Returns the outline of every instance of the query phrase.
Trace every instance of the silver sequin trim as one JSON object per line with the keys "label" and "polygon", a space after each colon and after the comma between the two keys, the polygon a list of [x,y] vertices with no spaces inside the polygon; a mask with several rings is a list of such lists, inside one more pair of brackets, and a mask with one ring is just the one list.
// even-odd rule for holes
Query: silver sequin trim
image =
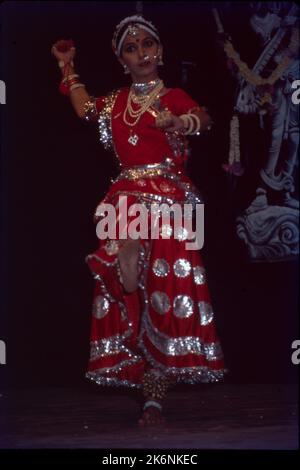
{"label": "silver sequin trim", "polygon": [[189,336],[173,338],[163,333],[153,325],[149,315],[147,313],[147,317],[144,318],[144,331],[146,331],[149,339],[156,348],[165,355],[169,355],[173,356],[191,354],[202,354],[206,355],[208,351],[207,359],[211,361],[214,354],[218,359],[223,358],[220,343],[217,342],[204,344],[199,337]]}
{"label": "silver sequin trim", "polygon": [[210,303],[203,301],[199,301],[198,304],[200,315],[200,322],[202,326],[205,326],[212,322],[214,316],[212,306]]}
{"label": "silver sequin trim", "polygon": [[164,314],[168,312],[170,308],[170,303],[168,295],[166,293],[158,291],[156,291],[152,293],[151,298],[151,304],[153,308],[156,312],[160,314]]}
{"label": "silver sequin trim", "polygon": [[203,267],[199,266],[195,266],[194,268],[193,266],[194,280],[195,284],[200,285],[201,285],[205,284],[206,280],[206,277],[205,270]]}
{"label": "silver sequin trim", "polygon": [[209,344],[204,344],[204,348],[207,359],[207,360],[211,361],[215,361],[223,358],[223,355],[220,343],[207,343]]}
{"label": "silver sequin trim", "polygon": [[87,263],[88,261],[88,260],[93,258],[95,259],[104,265],[110,267],[117,265],[117,259],[115,259],[111,262],[107,261],[103,259],[97,255],[93,254],[89,255],[87,255],[85,259]]}
{"label": "silver sequin trim", "polygon": [[170,338],[163,340],[156,335],[149,333],[149,330],[147,330],[147,335],[151,342],[159,351],[165,355],[174,356],[180,356],[189,354],[204,355],[208,361],[214,361],[223,358],[221,347],[219,343],[208,343],[206,344],[202,343],[200,339],[196,337],[187,337]]}
{"label": "silver sequin trim", "polygon": [[152,269],[155,275],[159,277],[166,277],[168,274],[170,270],[169,264],[168,263],[165,259],[159,258],[157,258],[154,262],[152,266]]}
{"label": "silver sequin trim", "polygon": [[[171,199],[165,197],[161,195],[153,195],[148,193],[140,194],[143,199],[147,200],[147,196],[151,196],[151,198],[157,201],[162,202],[166,202],[172,205],[174,202],[184,204],[192,204],[194,210],[197,204],[203,203],[203,200],[197,189],[193,185],[182,180],[180,174],[175,174],[172,170],[174,163],[172,158],[166,157],[162,162],[154,164],[140,165],[136,165],[130,168],[130,171],[136,172],[139,171],[155,169],[157,170],[161,169],[163,174],[164,178],[173,182],[176,186],[184,191],[185,197],[185,201],[176,201],[175,198]],[[122,171],[119,176],[115,179],[115,183],[116,182],[123,178],[127,179],[127,172]],[[193,211],[191,211],[190,214],[186,214],[184,219],[191,219],[193,216]],[[133,191],[127,194],[139,194]],[[106,110],[105,116],[108,114]],[[111,139],[111,133],[110,136]]]}
{"label": "silver sequin trim", "polygon": [[165,134],[168,142],[173,152],[176,157],[183,155],[185,148],[185,140],[183,136],[178,134],[177,132],[166,132]]}
{"label": "silver sequin trim", "polygon": [[173,267],[175,275],[180,278],[184,278],[188,276],[190,273],[191,269],[191,265],[189,261],[183,258],[179,258],[174,264]]}
{"label": "silver sequin trim", "polygon": [[111,118],[112,110],[114,106],[115,102],[120,90],[115,90],[108,94],[105,98],[105,104],[103,108],[99,114],[98,121],[99,128],[100,140],[106,150],[114,149],[114,145],[112,133]]}
{"label": "silver sequin trim", "polygon": [[190,354],[204,355],[204,351],[203,346],[201,342],[198,338],[194,337],[183,337],[163,339],[156,334],[152,333],[147,328],[147,335],[153,345],[163,354],[169,356],[180,356]]}
{"label": "silver sequin trim", "polygon": [[174,315],[178,317],[179,318],[189,318],[193,313],[193,302],[192,298],[186,295],[179,295],[177,296],[176,296],[173,303]]}
{"label": "silver sequin trim", "polygon": [[109,355],[114,355],[124,351],[125,346],[123,345],[124,339],[121,335],[117,335],[109,338],[96,341],[90,343],[90,359],[93,360],[97,359],[101,357],[106,357]]}
{"label": "silver sequin trim", "polygon": [[126,359],[113,366],[107,367],[105,367],[97,369],[97,372],[103,374],[109,374],[112,372],[118,372],[122,371],[123,368],[136,363],[142,361],[142,357],[140,356],[132,356],[132,358],[128,359]]}
{"label": "silver sequin trim", "polygon": [[168,367],[156,361],[141,341],[140,346],[144,353],[144,354],[151,365],[161,370],[165,374],[176,380],[177,383],[186,383],[191,384],[206,383],[217,382],[223,380],[224,376],[228,371],[225,368],[217,370],[213,370],[205,366],[183,367]]}
{"label": "silver sequin trim", "polygon": [[95,371],[91,372],[87,372],[86,374],[86,378],[94,382],[99,385],[104,385],[120,387],[124,387],[124,386],[129,388],[136,389],[142,388],[142,384],[137,384],[130,382],[127,380],[123,380],[113,377],[112,378],[108,377],[103,377],[99,372]]}

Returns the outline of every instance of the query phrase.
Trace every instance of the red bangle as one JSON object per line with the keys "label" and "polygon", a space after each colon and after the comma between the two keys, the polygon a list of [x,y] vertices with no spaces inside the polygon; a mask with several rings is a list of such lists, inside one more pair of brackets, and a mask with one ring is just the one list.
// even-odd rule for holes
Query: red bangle
{"label": "red bangle", "polygon": [[69,89],[73,84],[78,83],[79,83],[79,80],[77,78],[73,78],[73,79],[67,81],[67,85]]}
{"label": "red bangle", "polygon": [[59,86],[59,92],[64,95],[69,96],[70,92],[69,93],[69,88],[70,87],[66,86],[62,81]]}

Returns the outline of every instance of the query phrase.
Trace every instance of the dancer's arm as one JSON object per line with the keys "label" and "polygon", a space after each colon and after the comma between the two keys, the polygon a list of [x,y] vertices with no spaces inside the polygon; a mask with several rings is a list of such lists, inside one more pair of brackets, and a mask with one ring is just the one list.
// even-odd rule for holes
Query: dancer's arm
{"label": "dancer's arm", "polygon": [[[57,41],[52,47],[51,51],[58,61],[58,65],[60,66],[62,74],[62,78],[74,75],[78,75],[75,70],[73,60],[75,56],[77,50],[73,47],[62,53],[59,49],[59,45],[63,41]],[[89,94],[86,90],[84,86],[74,87],[74,89],[69,91],[69,95],[71,103],[76,113],[82,120],[85,116],[85,110],[84,106],[86,102],[91,100],[91,96]],[[76,77],[76,78],[78,82],[78,77]]]}
{"label": "dancer's arm", "polygon": [[162,111],[157,117],[155,126],[168,132],[181,131],[184,133],[190,134],[202,132],[211,128],[212,124],[212,120],[205,107],[201,106],[188,95],[184,90],[177,88],[176,90],[176,98],[173,105],[172,111]]}

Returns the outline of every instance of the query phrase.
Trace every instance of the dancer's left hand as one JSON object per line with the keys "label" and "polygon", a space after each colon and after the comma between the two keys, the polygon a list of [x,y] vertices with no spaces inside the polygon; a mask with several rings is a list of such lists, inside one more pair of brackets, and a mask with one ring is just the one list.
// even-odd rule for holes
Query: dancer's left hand
{"label": "dancer's left hand", "polygon": [[170,111],[166,110],[160,112],[156,118],[156,121],[154,127],[158,128],[167,132],[183,131],[184,129],[184,124],[182,120],[177,116],[172,114]]}

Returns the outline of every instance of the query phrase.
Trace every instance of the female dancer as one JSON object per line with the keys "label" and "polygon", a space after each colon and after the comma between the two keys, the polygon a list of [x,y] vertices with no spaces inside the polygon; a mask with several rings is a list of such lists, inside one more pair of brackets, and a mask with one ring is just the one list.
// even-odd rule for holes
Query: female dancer
{"label": "female dancer", "polygon": [[[187,249],[186,244],[192,241],[195,234],[191,228],[191,213],[183,215],[181,225],[176,224],[181,216],[170,218],[166,224],[161,204],[183,209],[185,203],[194,209],[202,202],[196,189],[183,171],[188,152],[186,136],[204,131],[210,127],[211,120],[206,111],[180,88],[166,88],[158,73],[158,66],[162,64],[162,45],[156,27],[140,15],[124,18],[116,28],[112,42],[113,50],[125,73],[131,75],[132,84],[95,99],[89,95],[74,69],[75,49],[71,41],[59,41],[51,48],[62,70],[61,92],[68,95],[78,116],[89,121],[98,121],[100,138],[106,148],[112,148],[120,164],[120,173],[95,211],[95,220],[100,241],[98,249],[85,259],[95,279],[95,291],[92,310],[91,349],[87,377],[98,384],[130,387],[142,389],[144,401],[140,425],[162,422],[162,402],[170,385],[178,383],[194,383],[219,381],[225,373],[222,351],[214,325],[214,315],[204,269],[199,250]],[[136,227],[135,210],[138,203],[140,212],[146,211],[143,236],[131,235],[130,228]],[[105,215],[110,212],[109,208],[113,208],[114,219],[109,219],[109,235],[105,240],[100,233],[108,219]],[[153,225],[158,231],[153,237]],[[152,216],[156,213],[154,226]]]}

